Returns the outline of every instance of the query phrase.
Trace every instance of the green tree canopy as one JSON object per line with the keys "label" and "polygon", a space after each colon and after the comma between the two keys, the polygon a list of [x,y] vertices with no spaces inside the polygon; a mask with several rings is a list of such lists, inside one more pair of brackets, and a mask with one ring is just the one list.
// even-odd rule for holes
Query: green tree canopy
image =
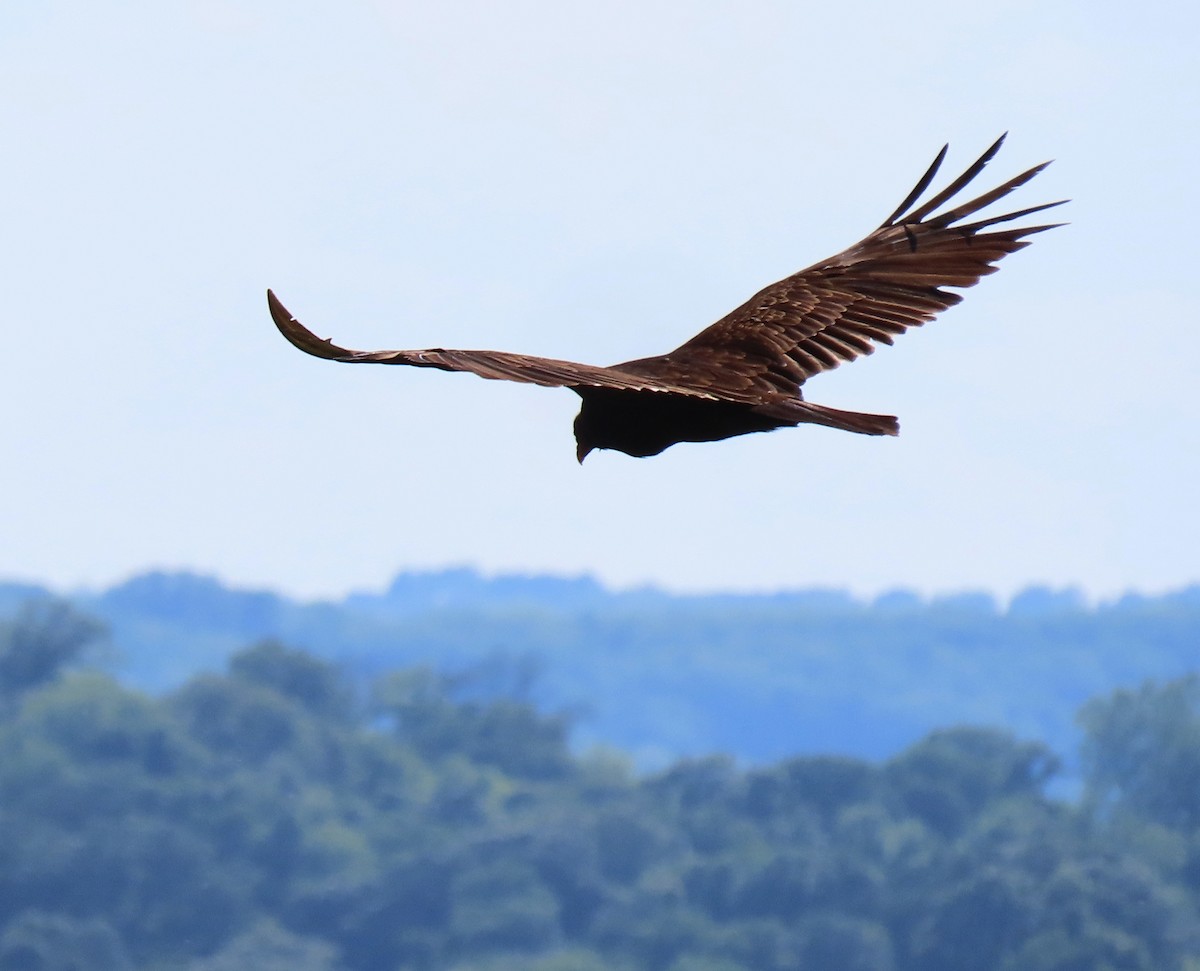
{"label": "green tree canopy", "polygon": [[1086,734],[1082,750],[1089,804],[1099,812],[1119,807],[1174,829],[1193,832],[1200,828],[1200,676],[1194,675],[1165,683],[1146,682],[1139,689],[1118,691],[1109,697],[1093,699],[1083,707],[1078,718]]}

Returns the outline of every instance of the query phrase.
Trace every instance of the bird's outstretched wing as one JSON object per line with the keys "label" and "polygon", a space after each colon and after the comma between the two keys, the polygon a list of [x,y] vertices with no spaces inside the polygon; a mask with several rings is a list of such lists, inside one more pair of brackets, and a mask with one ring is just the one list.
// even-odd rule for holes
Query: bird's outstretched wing
{"label": "bird's outstretched wing", "polygon": [[663,392],[696,398],[768,405],[799,400],[798,388],[807,378],[873,351],[877,343],[892,344],[894,336],[925,322],[963,298],[946,287],[966,288],[994,270],[999,259],[1029,244],[1025,238],[1059,224],[997,230],[992,227],[1063,204],[1059,201],[965,223],[961,221],[1025,184],[1049,163],[1035,166],[983,195],[937,215],[933,214],[975,178],[1002,146],[1003,135],[961,176],[925,202],[915,205],[938,171],[947,151],[944,147],[915,188],[879,228],[848,250],[773,284],[669,354],[603,367],[505,352],[449,349],[354,351],[312,335],[268,290],[270,312],[281,333],[298,348],[317,357],[344,362],[405,365],[469,372],[487,378],[553,386]]}
{"label": "bird's outstretched wing", "polygon": [[993,227],[1060,205],[1064,200],[968,222],[964,220],[1029,181],[1050,163],[1039,164],[976,198],[936,215],[935,211],[973,181],[1005,141],[1002,135],[965,173],[927,200],[916,205],[936,174],[947,152],[945,147],[901,205],[870,235],[841,253],[771,285],[668,355],[616,365],[621,369],[671,382],[685,380],[693,387],[720,389],[721,396],[752,393],[793,393],[808,378],[873,351],[877,343],[889,344],[909,327],[923,324],[963,298],[945,287],[966,288],[996,270],[999,259],[1030,244],[1026,237],[1062,224],[997,229]]}
{"label": "bird's outstretched wing", "polygon": [[[599,387],[623,390],[665,392],[718,401],[722,396],[717,392],[683,386],[649,376],[627,373],[617,368],[608,368],[533,356],[484,350],[455,350],[447,349],[356,351],[333,344],[330,340],[318,338],[291,315],[272,291],[268,290],[268,305],[275,324],[286,339],[299,349],[316,357],[347,363],[374,363],[436,368],[441,370],[469,372],[488,379],[506,380],[550,387]],[[751,400],[750,396],[742,396],[739,400]]]}

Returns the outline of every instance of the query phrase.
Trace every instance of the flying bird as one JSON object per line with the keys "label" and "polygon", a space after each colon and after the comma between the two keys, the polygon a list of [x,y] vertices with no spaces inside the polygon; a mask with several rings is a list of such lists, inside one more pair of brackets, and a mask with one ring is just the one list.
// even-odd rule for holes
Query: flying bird
{"label": "flying bird", "polygon": [[872,352],[878,343],[889,344],[909,327],[922,325],[963,298],[948,288],[966,288],[996,270],[999,259],[1030,244],[1026,237],[1063,224],[994,229],[1000,225],[1060,205],[1064,200],[966,222],[962,221],[1022,186],[1050,163],[1038,165],[971,200],[937,213],[972,181],[995,155],[1004,141],[1003,135],[967,171],[927,200],[920,201],[946,157],[946,145],[898,208],[872,233],[842,252],[767,287],[670,353],[604,367],[505,352],[449,349],[354,351],[315,336],[295,319],[269,289],[268,303],[274,322],[285,338],[308,355],[341,362],[404,365],[470,372],[485,378],[570,388],[583,402],[574,424],[579,463],[594,449],[613,449],[637,457],[652,456],[679,442],[706,442],[808,423],[869,435],[897,435],[899,428],[896,417],[839,410],[803,400],[800,387],[811,377]]}

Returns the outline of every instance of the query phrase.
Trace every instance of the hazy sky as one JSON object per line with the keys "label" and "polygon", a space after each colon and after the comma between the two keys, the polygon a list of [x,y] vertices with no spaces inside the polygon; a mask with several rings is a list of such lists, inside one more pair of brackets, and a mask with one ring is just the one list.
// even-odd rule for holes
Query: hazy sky
{"label": "hazy sky", "polygon": [[[0,577],[69,586],[107,584],[149,567],[185,567],[311,597],[382,586],[395,571],[467,563],[492,571],[591,572],[616,586],[649,581],[682,590],[844,586],[866,593],[901,584],[929,591],[1076,584],[1095,596],[1200,581],[1200,303],[1196,295],[1200,81],[1197,8],[1178,3],[763,2],[374,2],[6,0],[0,8],[0,242],[2,311]],[[1006,129],[1012,135],[985,177],[992,184],[1050,156],[1058,162],[1016,197],[1020,206],[1071,196],[1070,226],[1040,237],[932,325],[805,386],[811,401],[901,416],[902,436],[884,440],[807,427],[710,445],[683,445],[646,461],[607,451],[575,464],[573,394],[411,369],[343,367],[303,356],[281,341],[264,308],[268,285],[313,329],[351,347],[497,347],[603,364],[669,350],[770,282],[858,240],[896,206],[943,143],[950,140],[949,177]]]}

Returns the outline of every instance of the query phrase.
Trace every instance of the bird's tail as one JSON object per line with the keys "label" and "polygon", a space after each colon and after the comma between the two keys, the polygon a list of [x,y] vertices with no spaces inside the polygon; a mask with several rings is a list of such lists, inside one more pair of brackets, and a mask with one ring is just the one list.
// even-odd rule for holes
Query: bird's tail
{"label": "bird's tail", "polygon": [[786,400],[756,407],[754,411],[795,424],[812,423],[856,433],[870,435],[899,435],[899,426],[897,418],[893,416],[845,411],[800,400]]}

